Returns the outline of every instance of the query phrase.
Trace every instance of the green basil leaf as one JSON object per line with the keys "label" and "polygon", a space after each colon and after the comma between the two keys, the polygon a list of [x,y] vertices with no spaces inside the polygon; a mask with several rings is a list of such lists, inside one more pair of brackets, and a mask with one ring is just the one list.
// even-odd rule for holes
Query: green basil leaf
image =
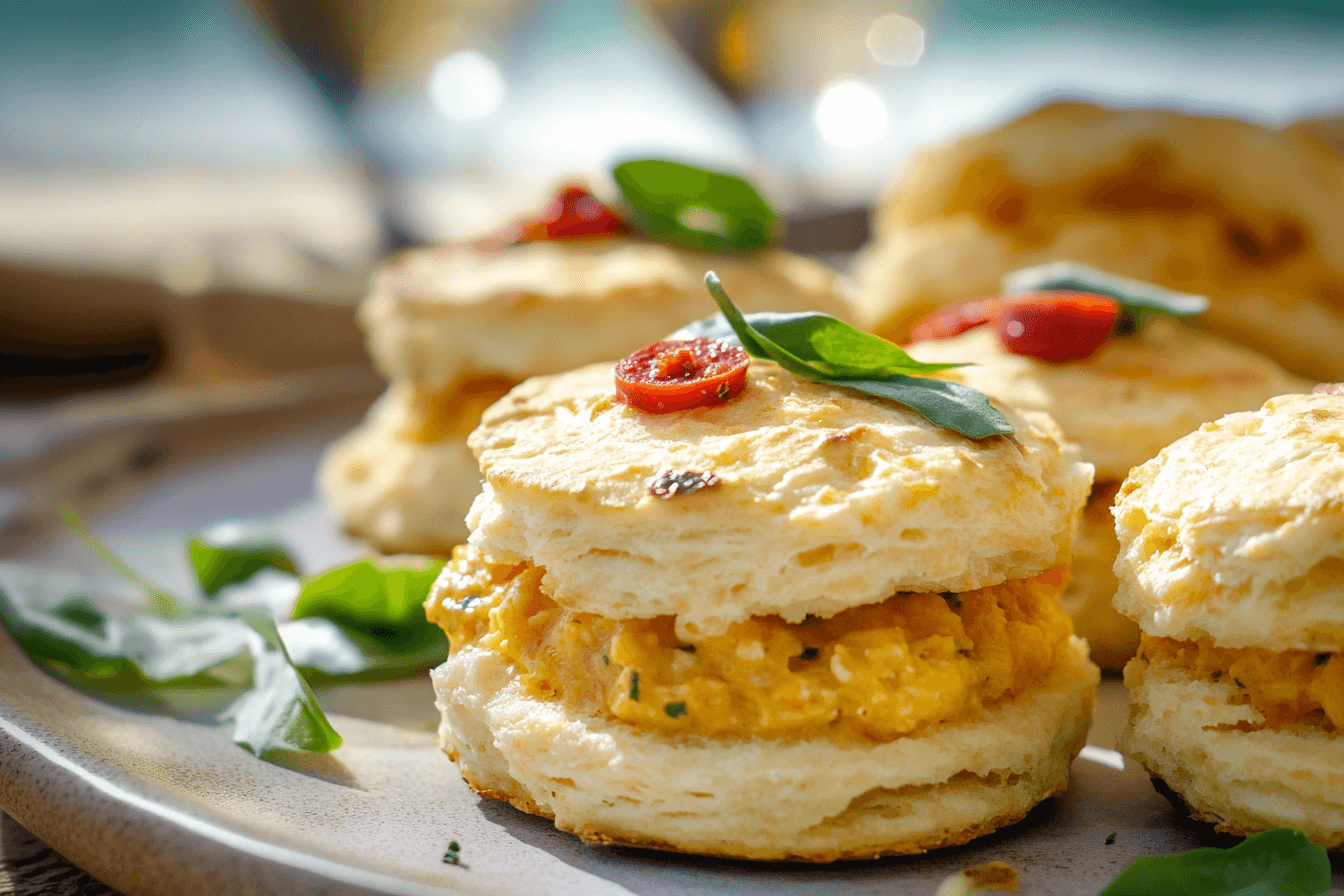
{"label": "green basil leaf", "polygon": [[1006,296],[1040,291],[1073,290],[1105,295],[1116,300],[1135,321],[1140,323],[1153,313],[1163,313],[1177,317],[1191,317],[1207,310],[1209,303],[1206,296],[1183,293],[1154,284],[1122,277],[1076,262],[1060,261],[1015,271],[1004,278],[1002,288]]}
{"label": "green basil leaf", "polygon": [[156,612],[165,615],[179,614],[185,612],[185,607],[179,600],[156,586],[114,554],[109,547],[88,528],[72,506],[66,505],[62,512],[63,520],[79,539],[106,565],[129,583],[143,590],[146,594]]}
{"label": "green basil leaf", "polygon": [[230,706],[224,717],[235,722],[234,741],[259,757],[277,751],[328,752],[341,745],[342,739],[327,719],[309,686],[292,662],[273,619],[262,611],[245,609],[239,612],[239,619],[259,636],[253,643],[253,687]]}
{"label": "green basil leaf", "polygon": [[[405,674],[438,664],[448,657],[448,641],[441,628],[427,620],[422,606],[443,564],[438,562],[422,568],[386,567],[365,559],[327,572],[304,583],[293,612],[295,621],[320,617],[339,627],[342,634],[364,654],[365,666],[336,673],[343,660],[328,662],[320,652],[310,652],[306,643],[303,663],[326,673],[378,678]],[[331,637],[313,628],[304,634],[305,638]]]}
{"label": "green basil leaf", "polygon": [[232,527],[219,527],[213,532],[192,537],[187,544],[189,557],[203,592],[210,599],[226,587],[244,582],[263,569],[274,569],[297,576],[297,565],[285,547],[276,542],[258,539]]}
{"label": "green basil leaf", "polygon": [[[716,274],[708,272],[705,284],[715,299],[730,330],[749,355],[778,363],[781,367],[816,380],[898,402],[938,425],[974,439],[1013,433],[1013,427],[982,393],[963,385],[943,380],[905,375],[946,369],[959,364],[925,364],[912,359],[899,347],[827,316],[814,313],[742,315],[726,294]],[[683,330],[707,333],[719,331],[716,324],[701,322]]]}
{"label": "green basil leaf", "polygon": [[665,160],[646,159],[626,161],[614,167],[613,177],[627,204],[626,218],[633,228],[646,235],[692,249],[715,252],[744,252],[764,248],[770,244],[775,235],[776,213],[755,188],[741,177]]}
{"label": "green basil leaf", "polygon": [[58,677],[82,689],[111,694],[126,694],[160,687],[211,687],[238,683],[209,673],[246,651],[248,635],[236,620],[207,616],[164,617],[151,613],[105,613],[94,604],[89,587],[75,576],[7,561],[0,564],[0,620],[34,661]]}
{"label": "green basil leaf", "polygon": [[1098,896],[1154,896],[1158,894],[1179,894],[1189,896],[1311,896],[1325,892],[1331,885],[1331,867],[1326,851],[1297,830],[1279,827],[1260,833],[1229,849],[1199,848],[1175,855],[1142,857],[1129,864]]}

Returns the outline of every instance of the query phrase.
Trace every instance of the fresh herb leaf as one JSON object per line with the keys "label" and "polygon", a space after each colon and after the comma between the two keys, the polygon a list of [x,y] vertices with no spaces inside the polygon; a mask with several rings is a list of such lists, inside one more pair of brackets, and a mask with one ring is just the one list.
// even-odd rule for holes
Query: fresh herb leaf
{"label": "fresh herb leaf", "polygon": [[666,703],[664,709],[667,716],[671,718],[678,718],[686,715],[687,711],[687,707],[685,702],[678,701]]}
{"label": "fresh herb leaf", "polygon": [[895,345],[835,319],[815,313],[787,314],[742,314],[727,295],[716,274],[708,272],[705,283],[719,306],[726,329],[712,319],[691,325],[675,334],[675,338],[687,338],[681,334],[735,339],[753,357],[772,361],[801,376],[895,401],[914,410],[936,425],[948,428],[974,439],[1013,433],[1013,427],[983,394],[959,383],[905,374],[936,372],[963,364],[928,364],[917,361]]}
{"label": "fresh herb leaf", "polygon": [[1157,312],[1179,317],[1191,317],[1207,310],[1209,303],[1206,296],[1183,293],[1154,284],[1122,277],[1076,262],[1060,261],[1015,271],[1003,279],[1002,288],[1006,296],[1040,291],[1069,290],[1086,292],[1108,296],[1121,304],[1126,315],[1138,325]]}
{"label": "fresh herb leaf", "polygon": [[171,595],[156,586],[114,554],[109,547],[90,530],[72,506],[66,505],[62,511],[63,520],[79,539],[106,565],[129,583],[145,591],[148,596],[155,611],[164,615],[171,615],[185,612],[183,604]]}
{"label": "fresh herb leaf", "polygon": [[776,213],[752,185],[741,177],[665,160],[646,159],[623,162],[614,168],[613,177],[627,204],[627,220],[637,230],[649,236],[692,249],[715,252],[745,252],[767,247],[775,236]]}
{"label": "fresh herb leaf", "polygon": [[[298,622],[288,624],[285,631],[288,643],[302,631],[306,637],[303,650],[293,647],[301,665],[332,675],[380,678],[408,674],[442,662],[448,656],[448,641],[441,628],[426,619],[422,606],[443,563],[417,568],[382,566],[367,560],[334,569],[304,583],[293,612],[294,620],[308,623],[306,630],[296,627]],[[330,633],[321,636],[318,619],[329,621],[363,655],[363,667],[354,669],[346,662],[324,666],[308,648],[313,637],[330,637]]]}
{"label": "fresh herb leaf", "polygon": [[1229,849],[1201,848],[1170,856],[1146,856],[1138,859],[1125,868],[1098,896],[1149,896],[1166,893],[1188,896],[1315,896],[1331,887],[1331,867],[1326,851],[1297,830],[1278,828],[1260,833]]}
{"label": "fresh herb leaf", "polygon": [[640,678],[638,671],[633,671],[630,679],[629,696],[632,701],[640,701],[640,690],[639,686]]}
{"label": "fresh herb leaf", "polygon": [[461,865],[460,858],[461,847],[457,840],[449,842],[447,849],[442,858],[443,863],[454,865]]}
{"label": "fresh herb leaf", "polygon": [[307,683],[292,662],[273,619],[268,615],[255,609],[243,609],[238,617],[259,636],[252,644],[254,687],[239,698],[226,712],[225,717],[235,721],[234,742],[260,757],[274,751],[328,752],[341,745],[342,739],[330,724]]}
{"label": "fresh herb leaf", "polygon": [[1105,845],[1112,845],[1115,843],[1117,835],[1116,832],[1112,832],[1107,835],[1104,841]]}
{"label": "fresh herb leaf", "polygon": [[215,531],[191,538],[187,544],[189,557],[204,595],[211,598],[226,587],[244,582],[263,569],[275,569],[295,576],[299,574],[294,560],[283,546],[275,542],[253,538],[241,530],[230,527],[220,527]]}

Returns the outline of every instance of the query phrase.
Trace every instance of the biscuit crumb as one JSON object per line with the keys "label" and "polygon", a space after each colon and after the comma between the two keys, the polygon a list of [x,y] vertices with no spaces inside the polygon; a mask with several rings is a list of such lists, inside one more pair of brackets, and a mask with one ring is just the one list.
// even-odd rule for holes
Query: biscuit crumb
{"label": "biscuit crumb", "polygon": [[992,890],[1002,892],[1017,892],[1019,887],[1019,877],[1015,869],[1005,862],[993,861],[974,867],[965,869],[944,879],[936,892],[936,896],[966,896],[985,890]]}

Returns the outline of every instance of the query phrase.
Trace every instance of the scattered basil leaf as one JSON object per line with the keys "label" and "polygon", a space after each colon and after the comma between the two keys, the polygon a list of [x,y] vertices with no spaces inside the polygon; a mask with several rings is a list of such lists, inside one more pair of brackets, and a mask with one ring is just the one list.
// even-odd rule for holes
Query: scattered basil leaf
{"label": "scattered basil leaf", "polygon": [[745,252],[768,247],[775,235],[776,213],[749,182],[738,176],[665,160],[645,159],[627,161],[614,167],[613,177],[626,202],[628,224],[643,234],[692,249],[715,252]]}
{"label": "scattered basil leaf", "polygon": [[225,587],[245,582],[262,569],[274,569],[297,576],[298,570],[294,560],[283,546],[272,542],[243,540],[233,543],[222,543],[199,535],[190,539],[187,544],[189,557],[203,592],[207,598],[212,598]]}
{"label": "scattered basil leaf", "polygon": [[788,314],[759,313],[744,315],[737,309],[712,271],[706,274],[706,285],[720,307],[723,325],[714,319],[698,322],[674,334],[675,338],[732,338],[753,357],[770,360],[795,373],[822,382],[899,402],[938,425],[974,439],[1013,433],[1013,427],[982,393],[959,383],[905,374],[935,372],[964,364],[928,364],[917,361],[895,345],[832,318],[814,313]]}
{"label": "scattered basil leaf", "polygon": [[129,583],[145,591],[149,598],[154,609],[161,614],[170,615],[185,612],[183,604],[171,595],[156,586],[116,556],[104,542],[92,533],[72,506],[66,505],[62,511],[63,520],[79,539],[106,565]]}
{"label": "scattered basil leaf", "polygon": [[240,620],[259,636],[252,645],[254,687],[239,698],[225,713],[225,718],[235,721],[234,742],[260,757],[275,751],[327,752],[341,745],[342,739],[330,724],[310,688],[289,657],[274,620],[259,610],[245,609],[239,612]]}
{"label": "scattered basil leaf", "polygon": [[1260,833],[1229,849],[1201,848],[1170,856],[1148,856],[1137,859],[1126,868],[1098,896],[1152,896],[1156,894],[1180,894],[1190,896],[1311,896],[1325,892],[1331,885],[1331,867],[1326,851],[1299,831],[1287,828],[1277,828]]}
{"label": "scattered basil leaf", "polygon": [[206,674],[246,651],[247,637],[243,629],[229,620],[201,616],[165,617],[152,613],[106,613],[96,607],[85,584],[76,577],[12,562],[0,562],[0,619],[29,656],[50,673],[80,689],[112,694],[124,694],[160,687],[202,687],[238,684],[238,680]]}
{"label": "scattered basil leaf", "polygon": [[1191,317],[1207,310],[1209,302],[1206,296],[1183,293],[1154,284],[1118,276],[1081,263],[1060,261],[1015,271],[1004,278],[1002,286],[1005,295],[1057,290],[1076,290],[1108,296],[1121,304],[1126,314],[1138,325],[1156,312],[1179,317]]}
{"label": "scattered basil leaf", "polygon": [[[404,675],[442,662],[448,655],[448,641],[441,628],[427,620],[422,606],[443,563],[435,563],[423,568],[386,568],[369,561],[360,561],[327,572],[304,583],[293,612],[295,621],[321,617],[337,627],[346,638],[362,652],[365,662],[362,668],[345,671],[338,674],[375,678]],[[315,666],[319,671],[328,672],[327,668]]]}

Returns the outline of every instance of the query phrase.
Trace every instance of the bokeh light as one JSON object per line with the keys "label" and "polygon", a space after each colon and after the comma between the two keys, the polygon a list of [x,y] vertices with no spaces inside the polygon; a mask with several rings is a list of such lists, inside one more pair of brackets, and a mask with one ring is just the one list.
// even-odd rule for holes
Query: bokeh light
{"label": "bokeh light", "polygon": [[487,118],[496,112],[504,100],[506,89],[504,77],[499,67],[492,59],[473,49],[464,49],[447,56],[436,65],[430,77],[429,90],[433,103],[440,113],[451,120],[469,121]]}
{"label": "bokeh light", "polygon": [[847,79],[831,83],[818,94],[813,106],[813,119],[815,127],[825,142],[838,147],[856,147],[871,144],[883,136],[887,129],[888,113],[884,100],[872,86],[857,80]]}
{"label": "bokeh light", "polygon": [[882,64],[892,66],[907,66],[916,64],[924,53],[925,39],[924,27],[909,17],[897,14],[887,14],[874,19],[867,33],[866,44],[873,59]]}

